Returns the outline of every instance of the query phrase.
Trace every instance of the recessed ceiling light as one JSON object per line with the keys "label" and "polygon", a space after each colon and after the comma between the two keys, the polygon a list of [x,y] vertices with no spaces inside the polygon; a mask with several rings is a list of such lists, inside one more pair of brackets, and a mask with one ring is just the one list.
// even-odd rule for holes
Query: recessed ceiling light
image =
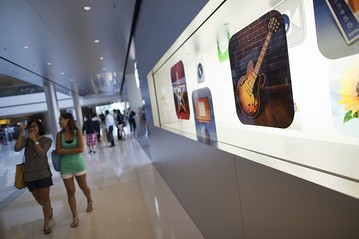
{"label": "recessed ceiling light", "polygon": [[49,65],[49,66],[53,64],[50,62],[48,62],[47,65]]}
{"label": "recessed ceiling light", "polygon": [[99,43],[99,40],[94,40],[94,43]]}
{"label": "recessed ceiling light", "polygon": [[28,46],[24,46],[24,49],[28,49],[29,47]]}
{"label": "recessed ceiling light", "polygon": [[107,69],[104,67],[101,69],[104,71]]}
{"label": "recessed ceiling light", "polygon": [[62,72],[61,71],[61,75],[64,75],[66,73]]}
{"label": "recessed ceiling light", "polygon": [[104,58],[105,57],[100,57],[100,60],[103,60]]}
{"label": "recessed ceiling light", "polygon": [[91,7],[89,6],[84,6],[83,9],[87,11],[91,10]]}

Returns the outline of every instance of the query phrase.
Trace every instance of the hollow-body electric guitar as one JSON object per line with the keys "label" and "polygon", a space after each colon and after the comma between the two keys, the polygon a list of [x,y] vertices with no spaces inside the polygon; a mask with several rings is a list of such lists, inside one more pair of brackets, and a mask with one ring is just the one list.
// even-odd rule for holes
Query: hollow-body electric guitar
{"label": "hollow-body electric guitar", "polygon": [[280,24],[277,18],[272,17],[267,25],[269,30],[265,39],[265,41],[257,61],[256,65],[253,70],[253,62],[251,61],[248,62],[246,75],[243,75],[239,80],[237,84],[237,93],[239,97],[239,105],[244,114],[249,118],[253,118],[257,116],[260,106],[260,96],[259,91],[263,86],[265,82],[265,75],[263,74],[258,75],[258,73],[265,55],[267,49],[272,35],[274,33],[277,31]]}

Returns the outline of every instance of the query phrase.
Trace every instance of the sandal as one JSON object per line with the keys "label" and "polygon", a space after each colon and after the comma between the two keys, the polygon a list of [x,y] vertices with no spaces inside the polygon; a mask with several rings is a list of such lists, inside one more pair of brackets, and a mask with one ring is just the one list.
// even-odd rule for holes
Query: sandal
{"label": "sandal", "polygon": [[43,231],[45,235],[51,233],[52,230],[51,227],[47,227],[49,228],[44,229],[46,228],[43,228]]}
{"label": "sandal", "polygon": [[86,211],[87,212],[89,212],[93,211],[93,205],[91,200],[89,203],[88,201],[88,205]]}
{"label": "sandal", "polygon": [[78,217],[74,217],[73,220],[72,224],[71,225],[72,228],[77,227],[79,224],[79,218]]}

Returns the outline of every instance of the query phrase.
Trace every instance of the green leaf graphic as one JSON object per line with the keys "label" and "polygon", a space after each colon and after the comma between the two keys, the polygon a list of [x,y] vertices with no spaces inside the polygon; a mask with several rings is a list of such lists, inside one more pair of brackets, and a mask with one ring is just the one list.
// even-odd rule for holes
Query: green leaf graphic
{"label": "green leaf graphic", "polygon": [[345,114],[343,123],[345,123],[352,119],[353,119],[352,114],[352,110],[349,111]]}
{"label": "green leaf graphic", "polygon": [[358,115],[359,117],[359,112],[356,112],[353,116],[353,118],[359,118]]}

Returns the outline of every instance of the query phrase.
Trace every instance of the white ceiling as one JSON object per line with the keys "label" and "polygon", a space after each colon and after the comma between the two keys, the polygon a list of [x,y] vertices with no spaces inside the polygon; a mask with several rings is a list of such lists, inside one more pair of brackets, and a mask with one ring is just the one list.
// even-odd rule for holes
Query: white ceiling
{"label": "white ceiling", "polygon": [[[130,64],[135,60],[130,55],[127,59],[133,17],[137,1],[133,0],[26,0],[0,0],[0,82],[6,82],[6,75],[26,81],[39,86],[52,82],[56,85],[56,90],[66,94],[79,93],[80,96],[95,95],[109,95],[120,94],[121,85],[126,62]],[[82,8],[86,5],[91,6],[92,10],[86,11]],[[94,43],[94,40],[99,40],[99,43]],[[28,49],[23,48],[28,45]]]}

